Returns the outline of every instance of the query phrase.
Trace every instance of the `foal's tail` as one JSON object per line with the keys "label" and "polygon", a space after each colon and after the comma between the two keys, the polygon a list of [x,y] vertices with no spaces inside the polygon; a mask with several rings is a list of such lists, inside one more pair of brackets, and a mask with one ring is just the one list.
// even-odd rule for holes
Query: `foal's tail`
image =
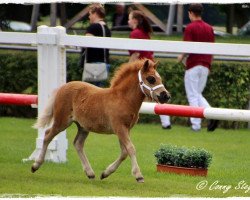
{"label": "foal's tail", "polygon": [[43,112],[38,118],[36,122],[32,127],[36,129],[41,128],[45,128],[43,127],[49,126],[53,118],[53,108],[55,100],[56,95],[58,91],[58,89],[54,90],[50,98],[49,99],[47,104]]}

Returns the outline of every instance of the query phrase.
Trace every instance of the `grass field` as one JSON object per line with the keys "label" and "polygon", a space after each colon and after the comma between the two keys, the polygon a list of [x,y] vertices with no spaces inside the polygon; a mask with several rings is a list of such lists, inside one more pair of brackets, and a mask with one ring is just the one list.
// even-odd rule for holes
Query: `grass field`
{"label": "grass field", "polygon": [[[218,129],[213,133],[207,133],[205,128],[199,133],[193,133],[188,127],[176,126],[174,124],[172,130],[162,130],[160,124],[152,125],[136,125],[132,130],[132,140],[137,150],[137,156],[139,164],[145,179],[145,184],[138,184],[132,176],[130,162],[128,158],[120,167],[117,171],[108,178],[101,181],[99,177],[101,173],[119,154],[118,142],[115,136],[91,134],[87,140],[86,145],[86,152],[96,174],[96,180],[89,181],[82,170],[80,162],[74,149],[72,143],[76,132],[76,128],[73,124],[67,131],[69,143],[68,156],[68,162],[63,164],[46,163],[34,174],[30,173],[31,162],[23,163],[22,159],[27,157],[32,153],[35,148],[35,140],[38,133],[30,127],[35,121],[31,119],[9,118],[1,118],[0,119],[0,198],[9,194],[16,196],[30,197],[40,195],[81,196],[112,196],[157,197],[226,197],[233,196],[250,197],[250,161],[249,157],[250,151],[249,145],[250,137],[250,131],[246,129],[242,130],[230,130]],[[193,146],[205,148],[210,151],[213,155],[212,163],[209,169],[207,177],[196,177],[159,173],[156,172],[154,153],[162,143],[169,143],[189,147]],[[197,189],[199,183],[207,183],[207,186],[201,190]]]}

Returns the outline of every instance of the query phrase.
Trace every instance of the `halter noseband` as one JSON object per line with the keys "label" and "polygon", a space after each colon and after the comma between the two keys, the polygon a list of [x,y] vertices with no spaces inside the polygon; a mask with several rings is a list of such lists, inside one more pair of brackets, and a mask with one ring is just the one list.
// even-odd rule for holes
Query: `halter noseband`
{"label": "halter noseband", "polygon": [[139,70],[138,74],[139,84],[142,92],[147,96],[149,96],[144,92],[144,88],[145,88],[150,91],[150,97],[153,99],[151,100],[155,99],[153,97],[153,92],[159,88],[164,87],[164,85],[162,84],[157,85],[153,87],[150,87],[143,82],[141,74],[141,70]]}

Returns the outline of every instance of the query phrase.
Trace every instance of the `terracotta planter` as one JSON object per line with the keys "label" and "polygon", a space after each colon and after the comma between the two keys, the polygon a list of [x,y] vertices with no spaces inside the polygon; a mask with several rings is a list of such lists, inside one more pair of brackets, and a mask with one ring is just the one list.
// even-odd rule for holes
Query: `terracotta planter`
{"label": "terracotta planter", "polygon": [[174,173],[179,174],[183,174],[195,176],[207,176],[207,169],[197,168],[190,168],[180,167],[165,165],[157,164],[157,171],[159,172]]}

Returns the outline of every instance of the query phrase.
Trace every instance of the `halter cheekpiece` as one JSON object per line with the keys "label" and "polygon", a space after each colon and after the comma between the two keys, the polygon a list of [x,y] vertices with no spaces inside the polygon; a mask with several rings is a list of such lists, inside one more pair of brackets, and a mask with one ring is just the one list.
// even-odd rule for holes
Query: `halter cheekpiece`
{"label": "halter cheekpiece", "polygon": [[142,92],[147,96],[149,96],[145,93],[144,88],[150,91],[150,97],[153,99],[151,100],[155,99],[153,97],[153,92],[159,88],[164,87],[164,85],[162,84],[157,85],[153,87],[151,87],[147,85],[143,82],[141,74],[141,70],[139,70],[138,74],[139,84]]}

